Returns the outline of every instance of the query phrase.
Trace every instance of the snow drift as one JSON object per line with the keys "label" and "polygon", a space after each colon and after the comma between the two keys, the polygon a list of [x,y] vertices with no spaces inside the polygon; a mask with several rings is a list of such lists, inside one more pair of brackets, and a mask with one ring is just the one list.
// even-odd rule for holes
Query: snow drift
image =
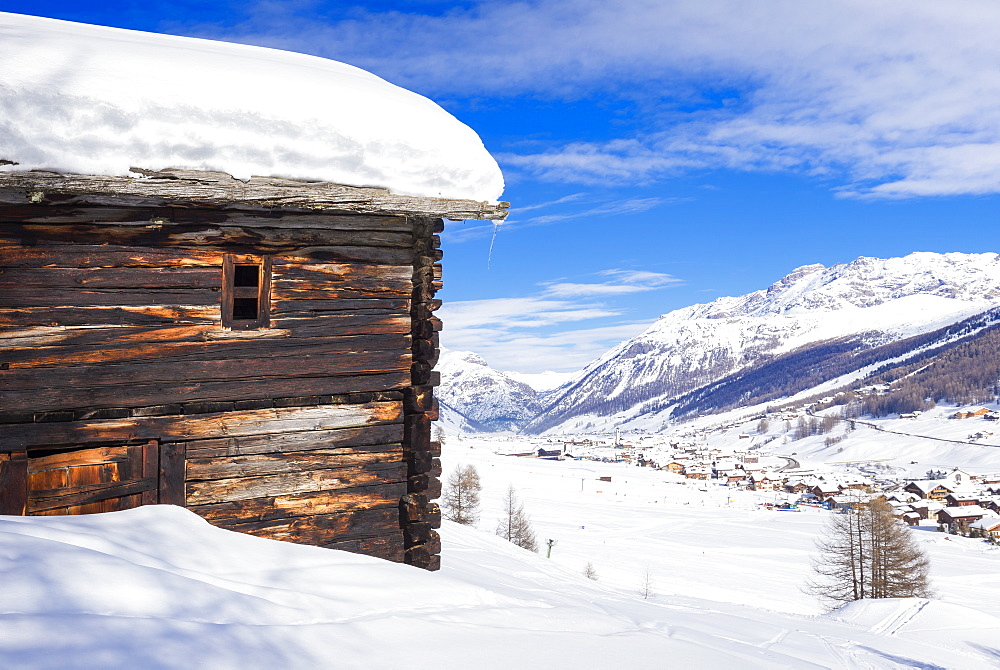
{"label": "snow drift", "polygon": [[322,58],[257,47],[87,25],[0,12],[0,160],[18,163],[1,169],[39,169],[99,175],[128,175],[130,166],[148,169],[181,168],[222,171],[243,179],[256,175],[382,187],[407,195],[495,201],[503,191],[502,174],[476,133],[431,101],[352,66]]}
{"label": "snow drift", "polygon": [[691,599],[659,603],[621,594],[483,532],[446,524],[445,568],[439,574],[338,551],[272,541],[217,529],[180,507],[152,506],[112,513],[70,517],[0,517],[0,666],[23,668],[388,668],[457,668],[732,667],[762,668],[861,667],[988,667],[996,657],[996,629],[989,624],[962,629],[978,612],[949,610],[946,616],[922,616],[909,636],[897,614],[886,632],[878,632],[877,617],[850,614],[860,626],[827,617],[805,617]]}

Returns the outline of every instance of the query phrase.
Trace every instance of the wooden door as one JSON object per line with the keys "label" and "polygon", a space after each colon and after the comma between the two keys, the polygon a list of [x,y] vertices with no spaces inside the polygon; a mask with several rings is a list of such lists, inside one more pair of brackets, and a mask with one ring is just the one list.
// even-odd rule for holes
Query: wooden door
{"label": "wooden door", "polygon": [[184,459],[183,445],[160,445],[156,440],[144,444],[95,447],[65,447],[15,452],[0,460],[0,513],[9,514],[44,515],[82,514],[122,510],[147,504],[165,503],[184,504],[183,481]]}

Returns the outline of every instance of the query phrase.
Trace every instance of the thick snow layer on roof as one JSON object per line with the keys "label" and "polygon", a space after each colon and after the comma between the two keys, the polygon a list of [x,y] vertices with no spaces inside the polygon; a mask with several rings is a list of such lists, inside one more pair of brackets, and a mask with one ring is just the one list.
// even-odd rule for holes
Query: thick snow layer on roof
{"label": "thick snow layer on roof", "polygon": [[41,169],[88,174],[127,175],[131,166],[148,169],[181,168],[223,171],[243,179],[259,175],[388,188],[397,194],[494,201],[502,194],[503,180],[499,168],[475,132],[431,101],[352,66],[322,58],[264,48],[87,25],[0,12],[0,159],[19,163],[2,169]]}

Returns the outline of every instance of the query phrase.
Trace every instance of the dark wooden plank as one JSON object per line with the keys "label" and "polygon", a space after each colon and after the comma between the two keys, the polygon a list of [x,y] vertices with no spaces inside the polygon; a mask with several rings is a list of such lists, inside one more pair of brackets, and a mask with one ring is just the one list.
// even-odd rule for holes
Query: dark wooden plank
{"label": "dark wooden plank", "polygon": [[22,449],[24,444],[43,445],[80,444],[99,442],[112,443],[121,441],[159,439],[166,443],[201,438],[213,438],[328,430],[400,422],[402,418],[402,401],[387,401],[358,405],[338,405],[302,408],[252,410],[214,413],[186,416],[165,416],[121,419],[25,424],[19,425],[16,431],[6,431],[0,435],[0,450],[8,451]]}
{"label": "dark wooden plank", "polygon": [[0,326],[9,328],[71,326],[142,326],[192,324],[209,324],[217,326],[221,321],[221,307],[217,304],[206,306],[167,305],[103,307],[92,308],[78,307],[48,307],[0,308]]}
{"label": "dark wooden plank", "polygon": [[213,523],[221,521],[257,521],[323,514],[330,514],[365,509],[398,507],[399,499],[406,493],[406,484],[401,482],[383,483],[338,490],[319,491],[300,494],[280,495],[221,503],[189,506],[191,510]]}
{"label": "dark wooden plank", "polygon": [[290,453],[323,449],[340,449],[357,453],[381,449],[386,445],[399,444],[403,436],[403,427],[398,423],[343,429],[260,435],[193,441],[187,443],[187,453],[190,458],[206,458],[270,453]]}
{"label": "dark wooden plank", "polygon": [[413,247],[414,239],[411,231],[367,231],[363,232],[328,229],[322,227],[294,228],[246,227],[231,225],[185,223],[122,226],[109,223],[96,225],[80,224],[25,224],[8,222],[0,224],[0,243],[18,244],[30,239],[32,244],[61,244],[68,240],[87,245],[104,244],[157,247],[194,247],[205,246],[259,250],[262,254],[309,246],[352,246],[361,241],[368,247]]}
{"label": "dark wooden plank", "polygon": [[159,446],[159,503],[185,506],[185,468],[186,460],[184,443],[167,443]]}
{"label": "dark wooden plank", "polygon": [[12,452],[0,453],[0,514],[7,515],[24,515],[26,511],[28,486],[28,459],[25,451],[21,450]]}
{"label": "dark wooden plank", "polygon": [[398,510],[391,508],[378,508],[331,514],[325,514],[294,518],[240,523],[227,521],[215,522],[218,526],[271,539],[306,544],[321,545],[358,538],[394,534],[398,529]]}
{"label": "dark wooden plank", "polygon": [[378,537],[362,538],[351,540],[339,540],[322,546],[328,548],[377,557],[400,563],[404,561],[404,546],[402,532],[398,530]]}
{"label": "dark wooden plank", "polygon": [[[155,489],[143,491],[140,498],[140,504],[145,505],[155,504],[160,501],[162,494],[163,480],[161,458],[161,447],[157,440],[149,440],[144,444],[136,447],[140,453],[141,465],[141,479],[157,479],[159,492]],[[140,473],[133,473],[132,478]]]}
{"label": "dark wooden plank", "polygon": [[406,475],[406,464],[393,462],[304,472],[208,481],[188,482],[186,486],[187,504],[192,506],[212,503],[227,502],[271,496],[295,494],[357,487],[380,483],[405,481]]}
{"label": "dark wooden plank", "polygon": [[204,458],[193,457],[188,459],[187,480],[192,481],[301,472],[320,469],[325,469],[377,463],[403,462],[402,446],[398,445],[380,445],[379,449],[352,450],[346,449],[321,449],[295,452]]}
{"label": "dark wooden plank", "polygon": [[157,483],[155,479],[137,479],[124,482],[108,482],[70,486],[56,489],[38,490],[31,490],[28,497],[27,512],[30,514],[62,508],[89,504],[112,498],[141,493],[147,490],[156,488]]}
{"label": "dark wooden plank", "polygon": [[144,289],[140,291],[128,289],[60,288],[56,290],[40,290],[36,287],[18,288],[7,287],[0,294],[0,307],[5,308],[16,307],[21,308],[44,307],[91,307],[170,306],[174,305],[189,306],[210,306],[219,304],[220,294],[218,290],[204,289]]}
{"label": "dark wooden plank", "polygon": [[410,338],[407,334],[371,334],[308,338],[279,337],[269,338],[236,337],[229,339],[200,340],[183,342],[133,341],[122,343],[105,343],[99,346],[5,348],[3,358],[13,370],[52,366],[64,367],[85,364],[109,364],[116,365],[141,361],[154,361],[160,363],[172,361],[183,362],[227,359],[244,357],[263,358],[294,357],[304,355],[341,355],[380,350],[404,350],[410,347]]}
{"label": "dark wooden plank", "polygon": [[411,355],[401,347],[392,347],[385,351],[356,351],[347,343],[311,348],[284,355],[230,357],[223,360],[204,358],[181,359],[177,361],[152,360],[121,363],[101,363],[64,367],[14,368],[0,372],[0,377],[7,388],[22,391],[55,387],[80,389],[127,384],[139,379],[145,384],[182,382],[189,383],[249,379],[287,379],[292,377],[326,375],[354,375],[398,371],[408,368]]}
{"label": "dark wooden plank", "polygon": [[29,473],[39,473],[47,470],[98,463],[125,462],[128,457],[127,446],[103,446],[94,448],[72,450],[41,457],[31,457],[29,464]]}
{"label": "dark wooden plank", "polygon": [[[380,315],[327,313],[320,316],[312,315],[308,318],[296,319],[282,318],[282,329],[273,327],[266,331],[236,332],[223,329],[218,321],[201,325],[115,326],[94,322],[85,326],[41,326],[0,329],[0,346],[5,352],[23,349],[43,351],[42,347],[78,347],[98,344],[102,347],[122,345],[142,345],[158,342],[212,341],[238,339],[259,341],[263,339],[323,337],[399,333],[410,333],[410,315]],[[64,352],[52,350],[56,354]]]}
{"label": "dark wooden plank", "polygon": [[223,252],[260,253],[264,251],[277,252],[289,263],[341,263],[358,262],[399,266],[412,266],[414,254],[410,248],[354,246],[306,246],[268,250],[250,246],[222,248],[202,247],[174,247],[161,249],[141,246],[111,245],[103,246],[95,245],[41,244],[34,246],[16,246],[6,242],[2,247],[3,266],[11,268],[52,266],[68,268],[133,267],[221,267]]}
{"label": "dark wooden plank", "polygon": [[154,229],[179,224],[203,224],[208,223],[244,227],[258,227],[288,229],[317,228],[328,230],[413,232],[413,225],[406,217],[351,214],[340,215],[322,212],[290,212],[285,210],[242,211],[204,207],[130,207],[112,206],[96,207],[81,205],[63,206],[59,204],[27,204],[23,205],[0,205],[0,222],[27,224],[86,224],[102,222],[139,226]]}
{"label": "dark wooden plank", "polygon": [[[111,408],[129,406],[141,407],[162,404],[193,403],[201,401],[242,401],[254,398],[282,398],[304,395],[317,396],[370,391],[374,392],[405,388],[410,380],[410,373],[404,369],[392,372],[376,374],[310,377],[263,378],[232,381],[142,385],[138,384],[68,389],[38,389],[20,392],[0,392],[0,405],[7,411],[29,411],[34,412],[72,408]],[[6,443],[0,434],[0,444]]]}
{"label": "dark wooden plank", "polygon": [[13,288],[94,289],[218,289],[221,285],[221,270],[217,268],[191,267],[171,268],[61,268],[40,267],[8,269],[0,273],[0,288],[7,290]]}

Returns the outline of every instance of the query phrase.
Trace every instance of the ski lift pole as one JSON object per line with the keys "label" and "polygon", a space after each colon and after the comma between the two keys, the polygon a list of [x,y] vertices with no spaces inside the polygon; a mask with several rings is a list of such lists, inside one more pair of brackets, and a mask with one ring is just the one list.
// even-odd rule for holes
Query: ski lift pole
{"label": "ski lift pole", "polygon": [[548,548],[547,551],[547,558],[551,558],[551,552],[553,547],[556,543],[556,540],[552,539],[548,539],[546,542]]}

